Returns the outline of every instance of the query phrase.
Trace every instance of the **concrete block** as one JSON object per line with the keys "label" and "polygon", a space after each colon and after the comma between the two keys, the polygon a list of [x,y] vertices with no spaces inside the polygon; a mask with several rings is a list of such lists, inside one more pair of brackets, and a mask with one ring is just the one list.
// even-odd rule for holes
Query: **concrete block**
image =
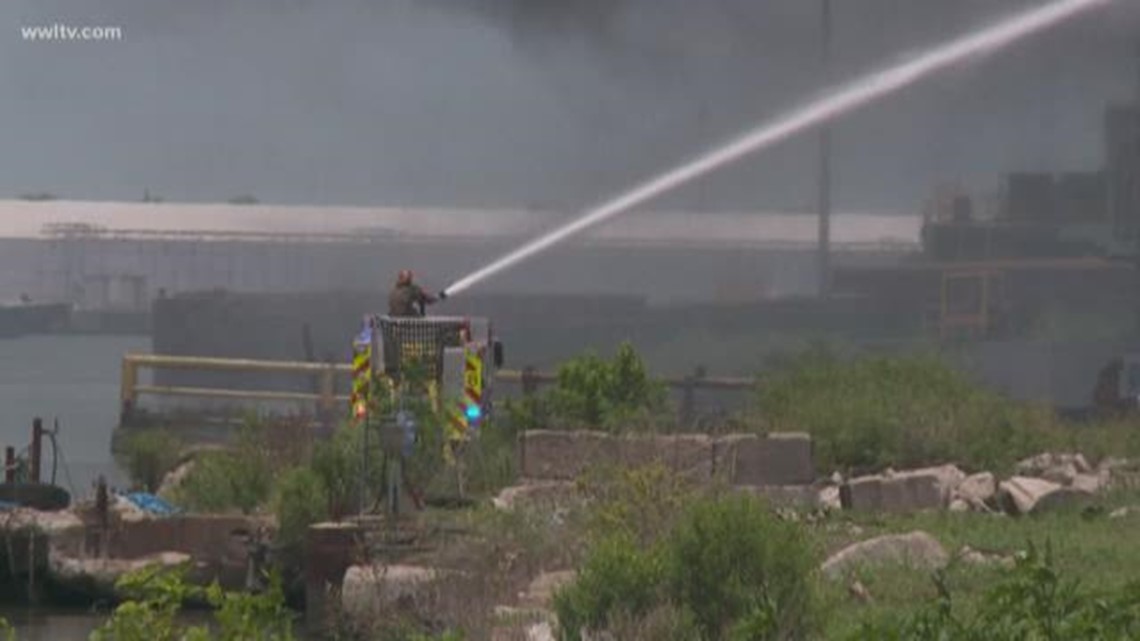
{"label": "concrete block", "polygon": [[713,474],[727,482],[732,482],[735,477],[738,453],[741,448],[757,448],[756,442],[761,438],[755,434],[729,434],[713,439]]}
{"label": "concrete block", "polygon": [[602,465],[618,465],[631,468],[660,464],[675,472],[703,480],[711,477],[713,465],[713,441],[709,436],[700,434],[636,436],[619,437],[597,431],[558,431],[539,430],[525,432],[520,438],[520,456],[522,463],[523,477],[528,480],[567,481],[575,479],[590,467]]}
{"label": "concrete block", "polygon": [[544,480],[574,480],[591,465],[617,462],[617,450],[614,437],[606,433],[590,431],[563,431],[536,430],[524,432],[520,437],[520,455],[522,474],[525,479]]}
{"label": "concrete block", "polygon": [[849,481],[841,495],[844,499],[844,508],[866,511],[905,512],[926,509],[937,509],[943,507],[944,497],[939,477],[932,473],[909,473],[889,477],[878,475],[860,477]]}
{"label": "concrete block", "polygon": [[815,486],[809,485],[777,486],[736,486],[737,490],[747,492],[762,498],[774,507],[791,507],[811,510],[822,506],[820,492]]}
{"label": "concrete block", "polygon": [[619,462],[626,467],[642,467],[657,464],[664,466],[675,473],[684,475],[696,480],[706,480],[712,477],[714,454],[713,439],[705,434],[684,434],[682,435],[632,436],[617,440]]}
{"label": "concrete block", "polygon": [[1078,488],[1066,487],[1056,483],[1036,478],[1016,476],[999,484],[999,493],[1002,504],[1007,511],[1014,514],[1027,514],[1043,512],[1062,507],[1081,504],[1092,498],[1093,493]]}
{"label": "concrete block", "polygon": [[773,433],[763,437],[734,435],[720,439],[716,452],[716,468],[718,474],[724,473],[729,482],[735,485],[768,486],[806,485],[815,481],[815,474],[811,436],[805,433]]}

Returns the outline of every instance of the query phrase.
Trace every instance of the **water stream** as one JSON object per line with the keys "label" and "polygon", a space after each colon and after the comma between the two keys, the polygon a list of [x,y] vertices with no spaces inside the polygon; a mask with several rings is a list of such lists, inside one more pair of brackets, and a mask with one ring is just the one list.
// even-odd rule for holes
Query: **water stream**
{"label": "water stream", "polygon": [[575,235],[715,170],[775,145],[795,135],[846,114],[928,77],[937,72],[1007,47],[1024,38],[1071,19],[1083,12],[1109,3],[1113,0],[1059,0],[1015,15],[925,51],[906,61],[861,77],[818,99],[778,117],[691,161],[651,179],[602,204],[458,280],[443,291],[448,296],[460,293],[476,284],[520,263]]}

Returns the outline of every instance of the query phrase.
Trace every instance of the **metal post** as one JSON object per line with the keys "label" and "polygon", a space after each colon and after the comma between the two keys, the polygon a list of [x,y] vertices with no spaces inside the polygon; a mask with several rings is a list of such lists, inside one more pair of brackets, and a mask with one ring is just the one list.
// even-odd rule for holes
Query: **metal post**
{"label": "metal post", "polygon": [[42,418],[36,417],[33,421],[33,428],[31,449],[30,456],[30,483],[40,483],[40,475],[42,451],[42,439],[43,433]]}
{"label": "metal post", "polygon": [[[818,261],[819,279],[818,290],[820,298],[829,298],[831,288],[830,241],[830,222],[832,205],[831,198],[831,143],[830,126],[826,123],[820,128],[819,149],[818,204],[819,210],[818,233]],[[822,36],[821,49],[824,84],[830,82],[831,72],[831,44],[832,37],[831,12],[831,0],[821,0],[821,28]]]}
{"label": "metal post", "polygon": [[129,355],[125,355],[122,361],[121,384],[121,414],[120,419],[121,423],[125,423],[129,422],[130,416],[134,409],[137,397],[136,391],[137,385],[137,364]]}
{"label": "metal post", "polygon": [[5,474],[4,478],[6,483],[11,483],[15,482],[16,476],[16,461],[15,448],[12,446],[7,446],[5,452]]}
{"label": "metal post", "polygon": [[97,547],[96,552],[97,558],[105,558],[108,552],[109,522],[109,495],[108,488],[105,477],[100,475],[97,482],[96,489],[96,512],[98,532],[96,545]]}

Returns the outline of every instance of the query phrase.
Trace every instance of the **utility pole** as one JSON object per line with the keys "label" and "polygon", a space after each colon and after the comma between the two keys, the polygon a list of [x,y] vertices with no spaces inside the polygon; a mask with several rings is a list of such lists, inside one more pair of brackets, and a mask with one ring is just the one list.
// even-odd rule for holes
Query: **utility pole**
{"label": "utility pole", "polygon": [[[831,196],[831,135],[829,123],[821,125],[819,141],[818,211],[818,257],[819,297],[825,299],[829,297],[831,292],[830,227],[832,203]],[[831,79],[832,18],[831,0],[821,0],[821,39],[822,75],[825,85],[829,84]]]}

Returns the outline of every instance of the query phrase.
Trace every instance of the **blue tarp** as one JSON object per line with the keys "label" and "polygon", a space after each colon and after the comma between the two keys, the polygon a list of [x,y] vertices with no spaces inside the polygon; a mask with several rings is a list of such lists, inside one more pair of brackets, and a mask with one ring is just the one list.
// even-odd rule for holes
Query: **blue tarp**
{"label": "blue tarp", "polygon": [[165,516],[179,513],[178,509],[157,496],[147,493],[137,492],[124,495],[125,498],[144,511],[159,515]]}

